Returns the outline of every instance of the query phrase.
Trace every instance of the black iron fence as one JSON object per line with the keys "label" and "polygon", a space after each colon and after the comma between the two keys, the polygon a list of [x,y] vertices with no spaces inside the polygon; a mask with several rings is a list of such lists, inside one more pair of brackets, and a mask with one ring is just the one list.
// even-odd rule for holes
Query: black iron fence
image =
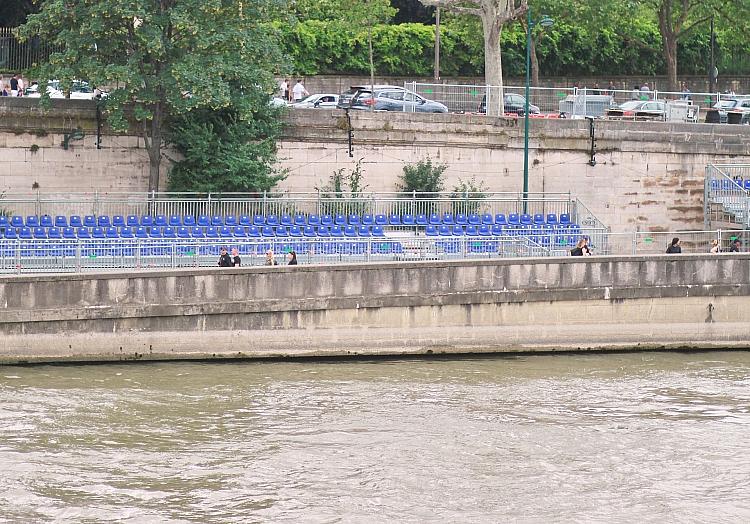
{"label": "black iron fence", "polygon": [[14,28],[0,27],[0,72],[22,72],[28,70],[33,66],[47,60],[50,54],[56,50],[55,47],[39,40],[38,38],[33,38],[25,42],[19,41],[13,33]]}

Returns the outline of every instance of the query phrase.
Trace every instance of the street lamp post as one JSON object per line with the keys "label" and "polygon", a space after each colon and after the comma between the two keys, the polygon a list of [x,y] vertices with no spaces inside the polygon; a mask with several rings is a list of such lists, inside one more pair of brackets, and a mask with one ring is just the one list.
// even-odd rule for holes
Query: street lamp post
{"label": "street lamp post", "polygon": [[[524,127],[524,160],[523,183],[523,214],[527,213],[529,177],[529,169],[528,165],[529,155],[529,113],[531,54],[532,30],[534,23],[532,20],[531,8],[529,7],[527,11],[526,48],[526,65],[525,88]],[[550,18],[544,15],[538,23],[543,27],[550,27],[555,22]]]}

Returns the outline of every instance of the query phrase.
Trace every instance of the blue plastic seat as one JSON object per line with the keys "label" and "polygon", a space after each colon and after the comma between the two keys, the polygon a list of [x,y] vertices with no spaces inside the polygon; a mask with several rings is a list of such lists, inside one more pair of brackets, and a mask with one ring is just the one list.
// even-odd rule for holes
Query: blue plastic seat
{"label": "blue plastic seat", "polygon": [[48,229],[48,238],[53,240],[57,240],[62,238],[61,229],[57,227],[53,226]]}
{"label": "blue plastic seat", "polygon": [[275,214],[270,214],[266,216],[265,223],[267,225],[275,227],[281,225],[280,222],[279,216]]}
{"label": "blue plastic seat", "polygon": [[219,236],[222,238],[229,238],[233,237],[232,228],[233,227],[228,226],[224,225],[226,226],[221,226],[219,229]]}
{"label": "blue plastic seat", "polygon": [[112,218],[111,222],[111,226],[116,227],[122,227],[126,225],[125,219],[126,218],[121,215],[114,215]]}
{"label": "blue plastic seat", "polygon": [[297,225],[291,225],[293,226],[289,226],[289,236],[298,238],[303,236],[303,233],[301,227]]}
{"label": "blue plastic seat", "polygon": [[358,227],[357,234],[360,237],[369,237],[371,236],[371,232],[370,227],[371,226],[363,224]]}
{"label": "blue plastic seat", "polygon": [[266,225],[266,219],[264,215],[260,214],[255,214],[252,221],[253,225],[258,226],[262,226]]}
{"label": "blue plastic seat", "polygon": [[33,237],[36,239],[47,239],[47,229],[43,227],[37,226],[32,228],[33,232]]}
{"label": "blue plastic seat", "polygon": [[341,214],[336,214],[334,218],[334,225],[340,226],[344,226],[347,224],[347,220],[345,215]]}
{"label": "blue plastic seat", "polygon": [[372,236],[375,237],[385,237],[385,233],[384,229],[382,225],[374,225],[372,229]]}
{"label": "blue plastic seat", "polygon": [[[437,228],[438,226],[432,225],[428,225],[425,229],[425,235],[428,236],[438,236],[439,233]],[[447,225],[445,226],[440,226],[441,227],[447,227],[445,228],[449,227]]]}
{"label": "blue plastic seat", "polygon": [[13,228],[8,228],[5,232],[4,234],[6,239],[14,240],[18,238],[17,230]]}
{"label": "blue plastic seat", "polygon": [[560,214],[559,219],[559,223],[562,225],[567,225],[571,223],[569,214]]}
{"label": "blue plastic seat", "polygon": [[171,226],[168,226],[163,228],[162,234],[164,238],[172,239],[176,238],[176,232],[175,228]]}
{"label": "blue plastic seat", "polygon": [[317,233],[318,237],[324,238],[328,238],[331,237],[330,228],[327,226],[319,226],[317,229]]}
{"label": "blue plastic seat", "polygon": [[492,236],[499,236],[504,234],[503,227],[501,224],[496,223],[491,226],[491,227],[490,231]]}
{"label": "blue plastic seat", "polygon": [[148,238],[148,231],[146,227],[142,226],[137,226],[135,229],[135,237],[139,239],[143,239]]}
{"label": "blue plastic seat", "polygon": [[141,226],[147,227],[148,228],[154,226],[154,218],[150,215],[143,215],[141,218],[140,222]]}
{"label": "blue plastic seat", "polygon": [[258,226],[252,225],[247,227],[247,233],[248,237],[253,238],[258,238],[261,236],[261,232]]}
{"label": "blue plastic seat", "polygon": [[490,227],[492,227],[491,226],[487,224],[483,224],[478,227],[478,234],[481,236],[490,236],[492,235]]}
{"label": "blue plastic seat", "polygon": [[551,225],[555,225],[559,223],[558,222],[557,215],[553,213],[548,213],[546,217],[546,223]]}
{"label": "blue plastic seat", "polygon": [[4,228],[9,227],[10,223],[8,216],[1,214],[0,215],[0,228]]}
{"label": "blue plastic seat", "polygon": [[55,216],[54,226],[56,227],[63,228],[68,226],[68,220],[66,216],[62,215],[57,215],[59,216]]}
{"label": "blue plastic seat", "polygon": [[344,236],[344,229],[339,225],[335,225],[331,227],[331,236],[333,237],[340,238]]}
{"label": "blue plastic seat", "polygon": [[190,234],[191,238],[205,238],[204,231],[203,227],[197,226],[193,226],[190,230]]}
{"label": "blue plastic seat", "polygon": [[196,221],[196,225],[204,228],[210,226],[210,218],[206,215],[199,215]]}
{"label": "blue plastic seat", "polygon": [[210,221],[210,225],[214,227],[218,227],[224,225],[224,221],[223,216],[219,215],[212,215]]}
{"label": "blue plastic seat", "polygon": [[438,230],[438,234],[441,236],[451,236],[452,234],[452,226],[444,224],[440,224],[442,225],[437,226]]}
{"label": "blue plastic seat", "polygon": [[294,217],[294,225],[300,226],[304,226],[307,225],[307,217],[303,214],[297,213]]}
{"label": "blue plastic seat", "polygon": [[375,224],[374,216],[371,214],[364,214],[362,217],[360,225],[371,226]]}
{"label": "blue plastic seat", "polygon": [[112,239],[116,239],[120,237],[119,232],[117,228],[113,226],[109,226],[104,229],[105,235],[107,238]]}
{"label": "blue plastic seat", "polygon": [[275,231],[275,236],[278,237],[289,237],[289,231],[287,226],[276,226]]}
{"label": "blue plastic seat", "polygon": [[481,220],[482,224],[487,225],[491,225],[494,223],[492,214],[488,213],[484,213],[483,215],[482,213]]}
{"label": "blue plastic seat", "polygon": [[12,227],[17,228],[23,227],[24,225],[23,217],[19,215],[13,215],[11,218],[10,223]]}
{"label": "blue plastic seat", "polygon": [[351,223],[344,227],[344,236],[349,237],[356,237],[357,235],[357,227],[359,226],[356,226]]}
{"label": "blue plastic seat", "polygon": [[743,185],[743,189],[747,191],[750,190],[750,179],[745,179]]}
{"label": "blue plastic seat", "polygon": [[253,223],[252,219],[249,215],[245,214],[241,214],[238,220],[238,224],[242,226],[248,226],[253,225]]}
{"label": "blue plastic seat", "polygon": [[316,227],[312,225],[307,225],[303,227],[303,235],[304,237],[313,238],[317,236]]}
{"label": "blue plastic seat", "polygon": [[401,225],[401,219],[400,215],[396,214],[391,214],[388,218],[388,225],[396,226]]}
{"label": "blue plastic seat", "polygon": [[402,217],[402,224],[405,226],[414,226],[416,225],[416,221],[414,215],[410,214],[404,214]]}
{"label": "blue plastic seat", "polygon": [[138,217],[135,215],[128,215],[126,219],[126,225],[130,227],[136,227],[140,225]]}
{"label": "blue plastic seat", "polygon": [[292,216],[288,214],[282,214],[280,218],[280,225],[286,226],[290,226],[294,225],[294,220]]}
{"label": "blue plastic seat", "polygon": [[232,227],[232,233],[233,237],[238,238],[245,238],[247,237],[247,233],[245,227],[240,225],[239,225]]}
{"label": "blue plastic seat", "polygon": [[104,228],[97,226],[91,229],[91,237],[97,239],[102,239],[106,238],[105,232]]}
{"label": "blue plastic seat", "polygon": [[464,229],[462,225],[457,225],[453,226],[452,231],[453,236],[463,236],[465,233]]}
{"label": "blue plastic seat", "polygon": [[265,237],[275,237],[275,230],[273,226],[267,225],[265,225],[261,227],[260,231],[262,236]]}
{"label": "blue plastic seat", "polygon": [[361,220],[359,215],[357,214],[350,214],[348,217],[348,225],[358,226],[361,224]]}
{"label": "blue plastic seat", "polygon": [[182,223],[182,217],[179,215],[172,214],[171,216],[170,214],[168,221],[168,225],[172,227],[178,227],[183,224]]}
{"label": "blue plastic seat", "polygon": [[219,237],[219,232],[217,227],[215,226],[208,226],[210,227],[206,228],[205,233],[206,238],[214,239],[218,239]]}
{"label": "blue plastic seat", "polygon": [[533,223],[532,216],[528,214],[522,214],[520,217],[520,223],[523,225],[530,225]]}
{"label": "blue plastic seat", "polygon": [[130,239],[134,238],[134,235],[133,230],[131,226],[125,226],[121,228],[120,227],[119,234],[120,238],[126,239]]}
{"label": "blue plastic seat", "polygon": [[83,226],[76,229],[76,234],[77,238],[82,239],[90,239],[91,235],[90,231],[88,227]]}
{"label": "blue plastic seat", "polygon": [[35,215],[31,215],[26,217],[26,220],[25,225],[30,228],[39,227],[39,218]]}
{"label": "blue plastic seat", "polygon": [[443,216],[441,222],[442,224],[449,225],[453,225],[455,224],[455,220],[453,214],[451,213],[446,212]]}
{"label": "blue plastic seat", "polygon": [[468,224],[470,225],[474,225],[476,226],[481,225],[482,221],[480,216],[475,213],[473,213],[469,215],[468,220]]}
{"label": "blue plastic seat", "polygon": [[436,213],[431,213],[429,217],[429,224],[434,225],[438,225],[442,224],[440,216]]}
{"label": "blue plastic seat", "polygon": [[416,217],[416,225],[423,226],[429,225],[429,221],[427,215],[423,214],[418,214]]}
{"label": "blue plastic seat", "polygon": [[466,225],[468,224],[468,220],[467,216],[463,213],[459,213],[457,214],[456,214],[454,219],[456,225]]}
{"label": "blue plastic seat", "polygon": [[512,213],[508,215],[507,220],[508,224],[515,225],[519,225],[520,223],[520,219],[518,214],[516,213]]}
{"label": "blue plastic seat", "polygon": [[97,221],[96,226],[99,227],[104,228],[112,226],[110,217],[107,215],[100,215],[97,217]]}
{"label": "blue plastic seat", "polygon": [[224,225],[229,227],[233,227],[238,225],[238,221],[236,216],[234,215],[226,215],[224,221]]}
{"label": "blue plastic seat", "polygon": [[186,215],[182,217],[182,225],[188,227],[193,227],[197,225],[196,220],[196,218],[192,215]]}
{"label": "blue plastic seat", "polygon": [[169,225],[166,215],[160,215],[162,214],[158,215],[154,218],[154,225],[160,227],[165,227]]}
{"label": "blue plastic seat", "polygon": [[544,215],[538,213],[533,215],[533,221],[532,219],[533,224],[540,225],[545,223]]}
{"label": "blue plastic seat", "polygon": [[39,221],[39,225],[42,227],[48,228],[54,226],[54,222],[51,216],[45,214],[40,217]]}
{"label": "blue plastic seat", "polygon": [[321,226],[325,226],[329,227],[333,225],[334,223],[333,218],[330,214],[326,214],[321,216],[320,223]]}
{"label": "blue plastic seat", "polygon": [[317,227],[321,224],[320,217],[320,216],[316,214],[309,214],[307,218],[307,223],[308,225]]}

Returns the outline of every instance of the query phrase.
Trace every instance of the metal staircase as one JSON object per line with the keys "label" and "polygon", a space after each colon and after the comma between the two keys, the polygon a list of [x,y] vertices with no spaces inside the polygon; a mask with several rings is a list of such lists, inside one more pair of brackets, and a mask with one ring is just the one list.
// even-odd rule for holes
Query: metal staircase
{"label": "metal staircase", "polygon": [[715,165],[711,164],[706,167],[706,174],[704,182],[704,221],[707,229],[720,228],[750,228],[750,165]]}

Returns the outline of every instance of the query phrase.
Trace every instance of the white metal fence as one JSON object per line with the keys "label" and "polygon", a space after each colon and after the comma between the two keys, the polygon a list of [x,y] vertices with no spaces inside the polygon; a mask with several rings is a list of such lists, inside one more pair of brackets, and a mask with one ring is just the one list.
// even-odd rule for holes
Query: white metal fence
{"label": "white metal fence", "polygon": [[737,164],[739,165],[707,165],[704,182],[704,201],[705,221],[706,227],[712,227],[713,223],[724,224],[736,224],[742,227],[750,227],[750,165]]}

